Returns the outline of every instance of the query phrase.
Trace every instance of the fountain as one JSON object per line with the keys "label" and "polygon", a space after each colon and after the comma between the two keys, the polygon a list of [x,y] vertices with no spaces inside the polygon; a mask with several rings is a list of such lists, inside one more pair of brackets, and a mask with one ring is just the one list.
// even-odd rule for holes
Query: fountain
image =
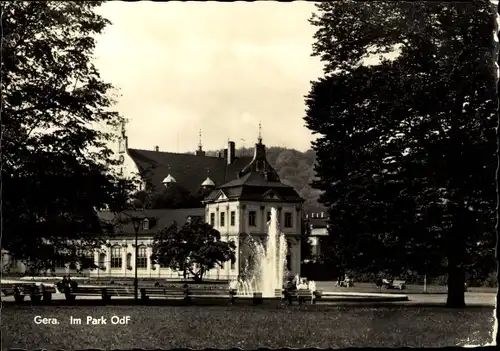
{"label": "fountain", "polygon": [[238,295],[245,296],[251,296],[255,292],[262,293],[262,297],[275,297],[275,289],[282,289],[286,264],[287,245],[285,236],[280,230],[277,215],[277,210],[272,207],[270,220],[268,224],[267,240],[263,243],[249,236],[249,242],[253,251],[253,262],[248,262],[253,266],[246,278],[231,282],[230,286],[237,289]]}

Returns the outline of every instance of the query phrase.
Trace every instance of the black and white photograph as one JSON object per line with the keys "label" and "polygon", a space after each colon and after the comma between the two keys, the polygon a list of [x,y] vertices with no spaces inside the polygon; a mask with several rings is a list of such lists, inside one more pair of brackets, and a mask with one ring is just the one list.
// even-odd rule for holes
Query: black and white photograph
{"label": "black and white photograph", "polygon": [[496,345],[497,256],[500,194],[498,186],[500,171],[498,89],[498,1],[366,1],[342,0],[318,2],[116,1],[3,1],[1,8],[1,204],[1,349],[213,349],[393,347],[472,347]]}

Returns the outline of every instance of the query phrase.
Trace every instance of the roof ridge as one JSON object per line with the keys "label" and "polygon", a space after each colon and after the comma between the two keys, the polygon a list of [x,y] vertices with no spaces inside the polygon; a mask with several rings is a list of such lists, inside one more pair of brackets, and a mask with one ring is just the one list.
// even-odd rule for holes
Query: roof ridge
{"label": "roof ridge", "polygon": [[144,152],[142,151],[148,152],[164,154],[179,155],[193,156],[198,157],[202,157],[216,159],[222,159],[221,157],[205,155],[199,155],[188,153],[176,152],[162,151],[158,151],[145,149],[133,148],[129,148],[129,150],[139,151]]}

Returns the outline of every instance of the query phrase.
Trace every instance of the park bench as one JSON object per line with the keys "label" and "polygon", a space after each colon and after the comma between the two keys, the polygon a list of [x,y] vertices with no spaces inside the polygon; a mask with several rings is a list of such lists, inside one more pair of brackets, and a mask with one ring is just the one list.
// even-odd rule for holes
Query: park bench
{"label": "park bench", "polygon": [[108,300],[106,292],[106,288],[96,287],[92,287],[84,286],[80,287],[76,286],[77,287],[66,287],[64,290],[66,300],[70,301],[74,301],[76,298],[76,296],[99,296],[104,300]]}
{"label": "park bench", "polygon": [[296,290],[295,294],[297,299],[299,303],[300,304],[305,303],[303,302],[310,301],[312,305],[313,304],[315,303],[315,297],[314,293],[310,290],[306,289],[298,289],[300,290]]}
{"label": "park bench", "polygon": [[187,292],[186,301],[188,303],[194,299],[230,299],[231,304],[234,304],[235,301],[236,291],[235,289],[227,288],[212,289],[202,288],[187,288]]}
{"label": "park bench", "polygon": [[347,278],[342,281],[337,282],[336,285],[338,287],[348,287],[346,288],[352,287],[354,286],[354,282],[353,279],[349,278]]}
{"label": "park bench", "polygon": [[280,300],[284,299],[284,291],[286,290],[282,289],[275,289],[275,297],[276,299],[280,299]]}
{"label": "park bench", "polygon": [[177,300],[181,299],[185,299],[187,295],[187,289],[180,287],[147,287],[145,288],[141,288],[140,291],[141,300],[146,301],[151,297],[160,297],[168,299],[173,299]]}
{"label": "park bench", "polygon": [[1,290],[4,296],[12,296],[15,294],[15,290],[14,285],[10,284],[2,284],[1,286]]}
{"label": "park bench", "polygon": [[315,297],[315,301],[317,299],[321,299],[323,294],[323,291],[321,290],[317,290],[313,292],[313,293]]}
{"label": "park bench", "polygon": [[21,283],[22,284],[6,284],[1,287],[2,291],[5,296],[14,296],[14,298],[17,303],[21,303],[25,298],[25,296],[30,296],[30,300],[33,302],[38,302],[42,300],[45,301],[51,301],[52,297],[52,294],[56,292],[56,289],[52,286],[44,285],[42,284],[37,286],[36,284],[26,283],[25,284]]}
{"label": "park bench", "polygon": [[109,287],[109,286],[105,288],[105,292],[106,298],[104,299],[108,301],[110,300],[112,296],[118,297],[129,296],[135,296],[135,290],[133,286],[123,286]]}
{"label": "park bench", "polygon": [[406,288],[406,282],[403,280],[394,280],[392,283],[393,288],[397,289],[402,290]]}
{"label": "park bench", "polygon": [[72,287],[66,287],[64,292],[67,301],[74,301],[77,296],[100,296],[103,301],[110,301],[113,296],[117,297],[128,296],[135,296],[134,291],[134,287],[128,286],[105,287],[77,286]]}
{"label": "park bench", "polygon": [[284,299],[287,300],[290,305],[292,304],[294,300],[297,300],[299,304],[301,304],[307,301],[310,301],[312,305],[316,302],[316,298],[321,297],[322,293],[323,292],[318,292],[314,291],[314,292],[308,289],[299,289],[297,290],[285,290],[284,293]]}
{"label": "park bench", "polygon": [[390,281],[387,279],[382,279],[381,286],[380,285],[381,288],[392,289],[397,289],[402,290],[406,288],[406,282],[403,280],[396,280]]}

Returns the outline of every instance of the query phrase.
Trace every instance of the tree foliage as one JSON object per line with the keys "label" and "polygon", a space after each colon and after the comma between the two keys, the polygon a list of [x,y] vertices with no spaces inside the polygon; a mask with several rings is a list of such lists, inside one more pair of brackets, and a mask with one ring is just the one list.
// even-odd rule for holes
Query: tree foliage
{"label": "tree foliage", "polygon": [[[330,208],[330,259],[340,261],[344,268],[368,272],[384,271],[393,276],[412,270],[424,274],[448,274],[448,306],[464,306],[463,285],[466,273],[486,276],[493,268],[493,225],[495,201],[494,175],[495,163],[495,77],[493,57],[494,10],[487,1],[468,3],[390,2],[360,3],[349,1],[319,3],[310,23],[317,28],[312,52],[325,63],[324,76],[313,83],[306,100],[307,108],[306,125],[320,137],[313,144],[317,159],[315,188],[324,191],[319,200]],[[392,58],[381,58],[379,64],[367,65],[366,58],[392,52]]]}
{"label": "tree foliage", "polygon": [[190,273],[195,281],[201,281],[206,272],[218,266],[222,268],[224,263],[228,261],[235,261],[235,251],[236,247],[233,241],[227,242],[221,240],[221,234],[210,225],[198,219],[192,219],[179,228],[175,222],[171,226],[161,229],[155,234],[153,242],[153,260],[159,264],[184,273]]}
{"label": "tree foliage", "polygon": [[100,231],[95,209],[105,208],[119,209],[127,200],[125,195],[131,188],[130,182],[117,176],[113,170],[114,161],[108,145],[115,140],[116,129],[124,120],[112,109],[112,86],[101,79],[91,59],[95,44],[94,36],[100,34],[109,22],[93,11],[101,2],[16,1],[3,3],[1,9],[2,31],[2,59],[1,63],[2,97],[2,246],[16,258],[28,262],[32,267],[49,268],[55,260],[70,262],[84,262],[89,250],[100,246],[101,240],[96,234]]}
{"label": "tree foliage", "polygon": [[209,190],[204,189],[200,189],[197,193],[193,194],[181,185],[172,182],[168,187],[154,191],[148,191],[142,190],[135,192],[132,196],[132,207],[138,208],[163,209],[199,208],[204,206],[202,203],[203,199],[209,194]]}

